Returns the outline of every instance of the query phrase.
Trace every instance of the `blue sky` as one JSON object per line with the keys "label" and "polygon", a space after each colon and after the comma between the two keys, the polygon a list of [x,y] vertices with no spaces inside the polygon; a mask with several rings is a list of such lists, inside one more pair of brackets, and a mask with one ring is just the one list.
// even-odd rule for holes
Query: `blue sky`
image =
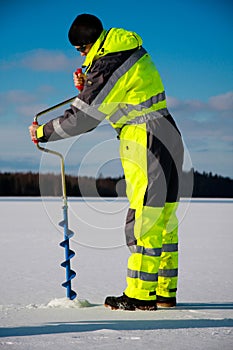
{"label": "blue sky", "polygon": [[[56,171],[57,161],[41,154],[31,142],[28,133],[28,126],[37,112],[75,95],[77,92],[73,85],[72,72],[81,65],[83,60],[70,44],[67,38],[67,32],[76,15],[83,13],[91,13],[97,15],[102,21],[105,28],[120,27],[137,32],[143,38],[143,45],[151,55],[161,75],[168,99],[168,107],[180,127],[194,169],[233,177],[232,143],[233,139],[232,113],[233,109],[233,51],[231,40],[233,33],[233,1],[197,0],[181,1],[146,1],[145,6],[134,1],[122,1],[110,2],[106,0],[96,1],[27,1],[5,0],[0,3],[1,23],[0,92],[1,144],[0,171],[39,171],[47,170]],[[51,147],[65,152],[67,173],[76,173],[79,168],[82,174],[93,175],[100,172],[106,175],[119,175],[122,171],[119,164],[118,145],[114,132],[106,125],[102,125],[93,132],[75,139],[55,142]],[[55,114],[46,116],[49,120]],[[62,110],[55,113],[62,114]]]}

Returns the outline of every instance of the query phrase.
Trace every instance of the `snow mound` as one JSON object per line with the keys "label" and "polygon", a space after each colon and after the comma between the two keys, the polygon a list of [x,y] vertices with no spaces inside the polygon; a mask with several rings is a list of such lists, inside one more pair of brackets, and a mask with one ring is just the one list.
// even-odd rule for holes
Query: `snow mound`
{"label": "snow mound", "polygon": [[32,309],[37,308],[41,309],[56,308],[64,309],[77,308],[83,308],[97,306],[90,303],[90,302],[84,299],[82,300],[77,298],[73,300],[71,300],[67,298],[56,298],[45,304],[30,304],[25,308]]}

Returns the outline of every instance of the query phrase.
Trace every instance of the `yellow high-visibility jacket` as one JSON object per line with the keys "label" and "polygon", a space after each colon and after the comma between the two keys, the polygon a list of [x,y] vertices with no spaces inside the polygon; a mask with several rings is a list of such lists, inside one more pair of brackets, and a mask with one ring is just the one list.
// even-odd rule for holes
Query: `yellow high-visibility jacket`
{"label": "yellow high-visibility jacket", "polygon": [[37,131],[37,137],[40,142],[44,142],[57,140],[81,134],[89,131],[95,128],[102,120],[107,119],[114,128],[119,132],[126,123],[141,123],[155,116],[155,112],[159,115],[168,115],[165,92],[160,76],[150,56],[142,46],[142,40],[140,36],[134,32],[125,30],[120,28],[112,28],[108,31],[104,30],[87,55],[83,65],[86,69],[87,78],[83,90],[74,100],[69,109],[65,111],[64,115],[49,122],[39,127]]}

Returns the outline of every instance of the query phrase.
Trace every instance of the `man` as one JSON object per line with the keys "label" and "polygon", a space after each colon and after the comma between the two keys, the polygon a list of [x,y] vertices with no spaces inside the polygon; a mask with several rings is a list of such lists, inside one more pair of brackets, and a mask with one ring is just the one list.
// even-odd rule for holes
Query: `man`
{"label": "man", "polygon": [[75,85],[84,84],[84,88],[63,115],[39,127],[34,125],[29,127],[32,140],[43,142],[58,140],[88,132],[96,127],[105,118],[117,132],[120,143],[120,155],[127,185],[126,190],[130,205],[127,216],[125,230],[127,244],[131,252],[128,262],[127,277],[127,286],[122,296],[118,297],[106,297],[105,306],[115,309],[132,310],[156,310],[157,306],[172,307],[176,305],[177,278],[178,272],[178,223],[175,215],[179,199],[180,177],[183,159],[183,147],[180,134],[173,119],[167,109],[165,92],[160,76],[150,56],[142,46],[142,39],[137,33],[118,28],[112,28],[106,31],[97,17],[89,14],[81,14],[74,20],[69,31],[69,39],[72,45],[86,58],[82,67],[86,68],[85,75],[74,76]]}

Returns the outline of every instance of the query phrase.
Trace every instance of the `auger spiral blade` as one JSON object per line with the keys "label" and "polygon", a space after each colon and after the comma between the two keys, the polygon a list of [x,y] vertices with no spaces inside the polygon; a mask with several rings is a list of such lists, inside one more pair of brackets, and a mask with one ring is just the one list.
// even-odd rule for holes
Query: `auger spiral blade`
{"label": "auger spiral blade", "polygon": [[62,283],[62,286],[66,288],[67,292],[66,290],[67,297],[71,300],[75,299],[77,295],[76,292],[73,291],[71,287],[71,280],[76,277],[76,272],[71,269],[71,267],[70,260],[75,256],[75,252],[69,248],[70,240],[70,238],[74,235],[73,231],[69,230],[68,225],[67,207],[65,205],[63,208],[64,216],[64,220],[58,224],[64,228],[64,240],[59,245],[65,249],[65,259],[61,264],[62,267],[66,269],[66,281]]}
{"label": "auger spiral blade", "polygon": [[[71,230],[67,228],[66,229],[66,235],[70,238],[74,236],[74,232]],[[64,227],[66,227],[66,223],[64,219],[63,221],[59,222],[59,226]]]}

